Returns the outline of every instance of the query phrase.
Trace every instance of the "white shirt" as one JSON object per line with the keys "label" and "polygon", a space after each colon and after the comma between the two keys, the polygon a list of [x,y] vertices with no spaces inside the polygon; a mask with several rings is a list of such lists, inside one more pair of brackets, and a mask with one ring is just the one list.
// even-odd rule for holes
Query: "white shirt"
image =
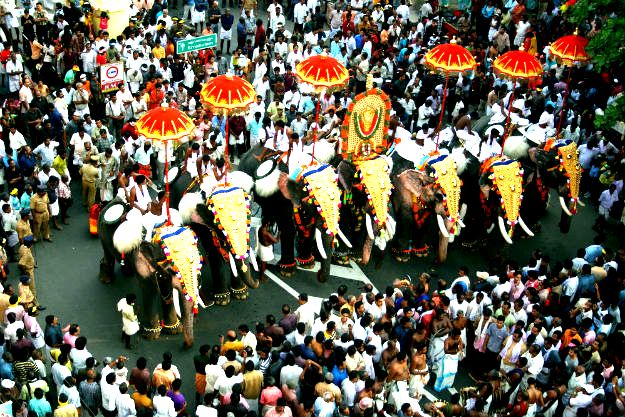
{"label": "white shirt", "polygon": [[[115,411],[117,398],[121,395],[118,386],[115,384],[110,384],[105,381],[101,385],[102,403],[102,407],[108,411]],[[172,405],[173,407],[173,400]]]}
{"label": "white shirt", "polygon": [[136,415],[136,409],[134,400],[129,396],[131,395],[127,394],[121,394],[117,397],[116,402],[117,413],[118,417],[130,417]]}
{"label": "white shirt", "polygon": [[206,382],[206,393],[211,393],[214,391],[215,383],[220,377],[225,376],[225,371],[221,366],[216,364],[214,365],[209,364],[205,366]]}
{"label": "white shirt", "polygon": [[9,145],[11,149],[16,151],[23,147],[27,145],[27,144],[23,135],[17,130],[13,133],[9,132]]}
{"label": "white shirt", "polygon": [[176,413],[173,400],[167,396],[156,395],[153,399],[154,415],[156,417],[176,417],[177,413]]}
{"label": "white shirt", "polygon": [[295,23],[300,24],[304,24],[305,22],[306,17],[308,13],[308,9],[307,5],[300,2],[301,3],[297,3],[294,7],[294,19]]}
{"label": "white shirt", "polygon": [[310,302],[306,302],[305,304],[301,304],[295,312],[298,322],[302,322],[305,323],[307,330],[312,329],[315,318],[315,313],[314,308]]}

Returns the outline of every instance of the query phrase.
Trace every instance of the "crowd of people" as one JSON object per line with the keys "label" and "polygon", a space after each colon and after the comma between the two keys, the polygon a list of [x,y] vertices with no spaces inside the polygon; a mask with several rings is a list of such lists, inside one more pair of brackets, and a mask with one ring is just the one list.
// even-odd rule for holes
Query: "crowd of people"
{"label": "crowd of people", "polygon": [[[277,417],[394,416],[532,416],[599,417],[625,414],[623,328],[625,251],[606,248],[603,237],[623,215],[622,144],[613,131],[597,131],[593,121],[622,91],[622,80],[608,70],[599,75],[589,66],[568,70],[549,54],[549,42],[573,30],[561,13],[559,1],[538,2],[529,0],[458,2],[459,12],[449,13],[434,0],[417,5],[407,1],[293,2],[244,0],[239,5],[199,0],[132,2],[130,23],[119,36],[109,37],[109,17],[95,12],[87,2],[41,3],[20,0],[0,3],[2,105],[0,153],[2,239],[0,313],[5,340],[0,361],[1,402],[10,401],[14,417],[73,417],[81,414],[119,416]],[[312,128],[332,141],[354,96],[366,89],[368,79],[393,97],[393,135],[407,134],[425,154],[433,149],[441,110],[444,79],[423,66],[424,52],[454,35],[480,62],[475,71],[452,80],[442,120],[457,130],[478,131],[478,119],[504,117],[510,107],[513,119],[535,127],[527,138],[539,145],[559,127],[564,138],[579,143],[583,199],[599,206],[595,242],[569,258],[534,251],[527,262],[501,261],[485,272],[461,268],[457,280],[433,282],[426,274],[396,281],[379,294],[369,285],[359,294],[342,286],[316,309],[303,293],[295,310],[285,303],[278,317],[270,314],[252,328],[245,324],[227,331],[218,345],[202,345],[194,359],[196,375],[183,380],[170,352],[157,365],[139,357],[134,368],[123,356],[95,361],[77,323],[61,328],[58,317],[47,315],[43,329],[37,320],[42,307],[36,297],[34,244],[52,240],[50,229],[62,230],[78,190],[85,210],[119,196],[143,214],[162,211],[162,192],[154,202],[148,188],[162,186],[166,159],[195,176],[212,176],[217,183],[246,150],[259,143],[279,153],[310,145]],[[138,134],[136,122],[145,112],[163,104],[185,111],[197,124],[186,150],[169,153]],[[199,96],[203,81],[228,72],[251,81],[258,96],[246,113],[227,118],[202,107]],[[310,86],[299,82],[294,72],[297,62],[321,52],[333,56],[349,69],[351,77],[344,89],[318,97]],[[546,72],[533,86],[515,84],[494,74],[491,66],[498,54],[521,47],[540,58]],[[474,383],[443,403],[425,401],[426,384],[440,392],[454,386],[459,362],[470,369]],[[124,62],[126,79],[114,92],[102,92],[97,67],[112,62]],[[176,41],[210,33],[218,34],[218,47],[177,56]],[[137,298],[129,294],[120,308],[124,318],[123,337],[128,347],[137,320],[132,306]],[[475,157],[485,158],[501,149],[500,131],[492,128],[479,143]],[[590,38],[600,32],[606,18],[591,16],[579,32]],[[7,278],[10,262],[17,262],[19,281],[17,291]],[[184,398],[182,384],[195,386],[196,399]],[[317,127],[315,115],[318,99],[321,113]]]}

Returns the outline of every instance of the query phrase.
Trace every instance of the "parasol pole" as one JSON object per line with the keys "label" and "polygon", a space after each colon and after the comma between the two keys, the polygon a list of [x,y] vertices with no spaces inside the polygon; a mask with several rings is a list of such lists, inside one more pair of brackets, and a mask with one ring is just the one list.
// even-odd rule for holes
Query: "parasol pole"
{"label": "parasol pole", "polygon": [[314,162],[315,146],[316,146],[317,138],[319,127],[319,119],[320,107],[321,99],[323,94],[323,90],[322,89],[319,93],[318,101],[316,106],[315,127],[314,131],[313,132],[313,144],[311,162],[311,166]]}
{"label": "parasol pole", "polygon": [[224,115],[226,124],[225,131],[226,138],[225,139],[226,144],[224,153],[225,157],[224,170],[225,168],[224,177],[224,185],[227,185],[227,178],[229,162],[229,151],[228,153],[229,147],[229,122],[227,110],[224,109]]}
{"label": "parasol pole", "polygon": [[513,81],[512,88],[510,96],[508,105],[508,109],[505,128],[501,146],[500,158],[501,157],[503,156],[505,142],[508,135],[508,131],[510,123],[510,115],[514,98],[514,90],[516,86],[516,78],[515,78],[511,81]]}
{"label": "parasol pole", "polygon": [[562,106],[561,108],[556,135],[556,139],[557,139],[560,133],[562,128],[562,124],[563,116],[569,94],[572,68],[572,63],[570,64],[568,73],[566,86],[563,98]]}
{"label": "parasol pole", "polygon": [[449,77],[449,73],[447,70],[443,94],[443,99],[441,105],[441,113],[440,113],[438,129],[436,141],[436,146],[435,150],[438,151],[439,147],[439,143],[440,131],[441,131],[444,114],[444,110],[446,101],[446,94],[448,85]]}
{"label": "parasol pole", "polygon": [[169,180],[168,176],[169,172],[168,149],[168,140],[165,140],[165,165],[164,169],[165,189],[165,201],[167,217],[167,224],[171,224],[170,208],[169,199]]}

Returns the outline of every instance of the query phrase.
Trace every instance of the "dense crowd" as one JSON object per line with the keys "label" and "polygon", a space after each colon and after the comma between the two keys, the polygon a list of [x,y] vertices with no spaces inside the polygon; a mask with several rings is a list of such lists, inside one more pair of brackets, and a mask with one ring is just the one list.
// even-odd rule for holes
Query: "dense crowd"
{"label": "dense crowd", "polygon": [[[426,50],[453,36],[475,56],[480,65],[470,74],[452,79],[442,120],[459,130],[471,130],[482,116],[499,115],[510,106],[515,116],[546,130],[562,127],[563,137],[579,144],[583,199],[599,205],[595,229],[603,235],[622,217],[623,148],[613,131],[596,131],[593,121],[622,91],[622,80],[608,71],[598,74],[581,65],[570,72],[549,55],[549,42],[574,30],[560,14],[560,1],[460,1],[454,14],[434,0],[417,5],[407,1],[293,2],[243,0],[240,4],[199,0],[133,2],[130,21],[120,36],[108,36],[109,16],[100,13],[95,20],[89,2],[58,3],[5,0],[0,3],[1,66],[3,99],[0,179],[3,245],[0,309],[5,340],[0,361],[1,403],[10,401],[14,417],[73,417],[78,415],[137,416],[261,417],[482,416],[486,415],[592,417],[624,415],[623,332],[625,251],[606,248],[602,236],[570,258],[533,252],[527,262],[501,261],[482,273],[462,268],[455,280],[434,282],[426,275],[398,280],[379,294],[367,285],[360,294],[341,286],[317,311],[302,293],[297,310],[285,304],[280,314],[270,315],[250,329],[246,324],[228,330],[219,345],[202,345],[194,359],[196,397],[193,402],[181,393],[183,380],[169,352],[158,365],[139,357],[134,367],[123,357],[94,360],[77,324],[60,325],[59,318],[49,314],[40,325],[32,246],[42,240],[51,241],[50,226],[60,231],[74,200],[88,210],[119,195],[145,214],[151,202],[147,187],[162,186],[165,160],[177,164],[194,176],[213,176],[217,182],[248,148],[259,143],[280,152],[309,144],[312,127],[328,138],[335,135],[355,94],[365,91],[368,79],[393,97],[392,118],[425,153],[432,149],[441,110],[444,79],[422,66]],[[162,105],[177,107],[192,117],[196,125],[187,150],[165,154],[163,147],[140,136],[134,123],[148,110]],[[202,107],[199,97],[202,82],[227,72],[251,81],[258,97],[247,113],[227,118]],[[333,56],[348,68],[352,77],[344,89],[317,97],[310,86],[299,82],[294,72],[297,62],[321,52]],[[540,58],[546,72],[531,89],[493,75],[492,62],[501,53],[521,47]],[[459,361],[469,368],[475,383],[444,403],[426,404],[423,392],[428,384],[438,391],[454,386]],[[125,66],[125,81],[114,92],[102,92],[97,67],[122,60]],[[176,41],[208,33],[218,34],[218,47],[180,56],[175,53]],[[131,345],[127,330],[136,320],[132,293],[120,303],[127,347]],[[497,153],[501,138],[489,133],[481,140],[476,157]],[[590,38],[600,32],[606,18],[591,16],[579,32]],[[7,279],[8,265],[15,260],[20,277],[17,290]],[[314,115],[318,99],[321,113],[317,127]],[[193,378],[185,375],[184,384],[193,384]],[[226,145],[231,159],[223,160]]]}

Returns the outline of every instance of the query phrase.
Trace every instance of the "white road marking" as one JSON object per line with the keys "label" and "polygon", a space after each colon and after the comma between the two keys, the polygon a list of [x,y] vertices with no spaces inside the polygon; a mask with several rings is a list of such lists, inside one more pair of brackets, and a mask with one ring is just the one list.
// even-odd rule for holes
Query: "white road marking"
{"label": "white road marking", "polygon": [[[292,296],[297,299],[299,296],[299,292],[292,287],[283,280],[270,271],[265,271],[265,275],[271,280],[283,289]],[[319,312],[321,308],[321,305],[324,299],[319,297],[309,295],[309,302],[315,307],[315,311]]]}

